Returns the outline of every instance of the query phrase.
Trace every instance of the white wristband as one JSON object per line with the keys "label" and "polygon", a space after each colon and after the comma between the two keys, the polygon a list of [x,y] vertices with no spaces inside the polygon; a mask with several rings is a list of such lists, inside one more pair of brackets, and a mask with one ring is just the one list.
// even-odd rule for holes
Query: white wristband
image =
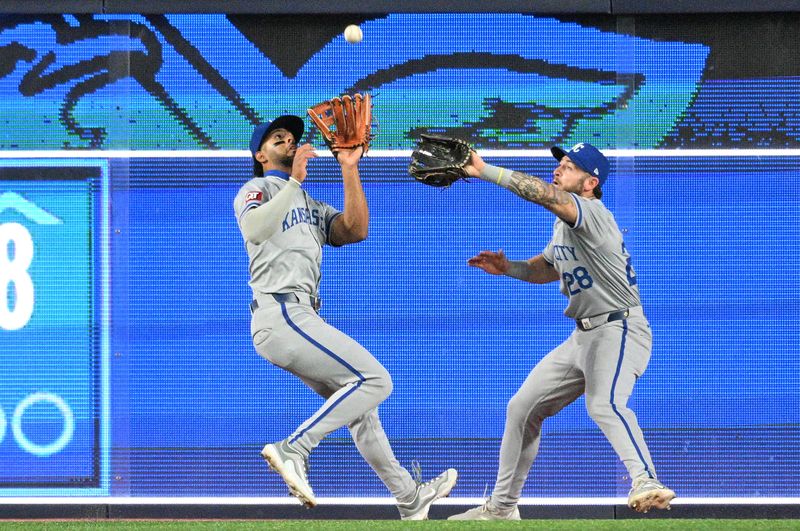
{"label": "white wristband", "polygon": [[501,167],[494,166],[486,163],[480,174],[481,179],[501,186],[505,188],[508,188],[510,184],[510,179],[511,171],[505,169]]}

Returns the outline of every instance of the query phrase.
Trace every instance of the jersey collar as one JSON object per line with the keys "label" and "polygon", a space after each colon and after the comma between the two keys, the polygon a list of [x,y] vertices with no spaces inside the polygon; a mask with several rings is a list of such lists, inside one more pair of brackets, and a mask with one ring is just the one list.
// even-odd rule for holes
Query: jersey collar
{"label": "jersey collar", "polygon": [[264,172],[265,177],[269,176],[273,176],[277,177],[286,181],[290,178],[290,174],[282,171],[280,170],[272,169],[274,170],[269,170]]}

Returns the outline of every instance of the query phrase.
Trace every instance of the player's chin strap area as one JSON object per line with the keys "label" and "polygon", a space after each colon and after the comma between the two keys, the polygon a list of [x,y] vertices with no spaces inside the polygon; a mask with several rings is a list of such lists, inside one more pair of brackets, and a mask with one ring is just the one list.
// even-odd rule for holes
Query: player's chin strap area
{"label": "player's chin strap area", "polygon": [[583,331],[589,331],[603,324],[614,321],[627,319],[631,315],[642,315],[642,310],[641,306],[637,306],[631,308],[619,310],[586,318],[576,319],[576,324],[579,329]]}
{"label": "player's chin strap area", "polygon": [[[270,294],[262,294],[265,296],[272,297],[277,303],[296,303],[310,305],[318,314],[321,307],[321,299],[305,293],[272,293]],[[258,300],[253,300],[250,304],[251,313],[254,313],[259,307]]]}

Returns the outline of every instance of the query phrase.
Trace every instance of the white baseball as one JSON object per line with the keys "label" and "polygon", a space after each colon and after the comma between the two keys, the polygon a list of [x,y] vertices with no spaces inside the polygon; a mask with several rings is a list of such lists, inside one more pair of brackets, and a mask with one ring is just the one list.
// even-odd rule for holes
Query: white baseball
{"label": "white baseball", "polygon": [[361,28],[357,25],[348,25],[344,32],[344,36],[346,41],[353,44],[358,43],[362,40],[363,34]]}

